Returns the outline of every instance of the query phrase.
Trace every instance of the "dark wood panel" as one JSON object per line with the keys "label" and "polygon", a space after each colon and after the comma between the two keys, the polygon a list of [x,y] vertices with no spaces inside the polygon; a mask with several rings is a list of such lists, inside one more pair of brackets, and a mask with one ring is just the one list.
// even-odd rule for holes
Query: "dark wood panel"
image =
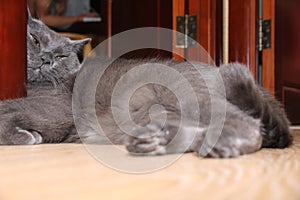
{"label": "dark wood panel", "polygon": [[288,116],[288,118],[292,120],[293,124],[300,124],[300,108],[299,104],[300,100],[300,89],[299,89],[292,87],[285,87],[284,85],[283,90],[283,102],[287,112]]}
{"label": "dark wood panel", "polygon": [[[176,17],[179,16],[184,16],[186,11],[185,10],[185,0],[173,0],[173,7],[172,5],[173,13],[173,19],[172,17],[173,25],[173,30],[175,30],[176,32],[177,28]],[[174,32],[173,37],[173,59],[179,61],[184,60],[185,54],[185,49],[183,48],[177,48],[176,45],[177,41],[176,40],[176,35]]]}
{"label": "dark wood panel", "polygon": [[187,54],[190,60],[195,60],[207,63],[209,63],[211,59],[215,60],[215,39],[216,35],[215,33],[216,29],[215,25],[216,25],[216,6],[214,0],[188,0],[188,6],[187,4],[188,9],[186,14],[191,15],[197,15],[197,41],[205,51],[201,50],[191,47],[189,48]]}
{"label": "dark wood panel", "polygon": [[219,66],[223,61],[222,62],[223,56],[223,28],[222,24],[223,22],[222,18],[223,14],[223,1],[217,0],[213,0],[213,3],[216,11],[215,16],[216,17],[215,24],[215,56],[214,58],[217,66]]}
{"label": "dark wood panel", "polygon": [[[172,4],[173,4],[172,0],[157,0],[157,27],[172,29],[173,25],[173,15]],[[158,34],[158,44],[160,45],[163,40],[164,45],[165,44],[167,44],[168,48],[172,50],[172,46],[173,42],[172,38],[162,38],[161,39],[160,34]],[[160,50],[158,50],[158,55],[161,57],[171,58],[172,56],[172,52],[168,52]]]}
{"label": "dark wood panel", "polygon": [[[113,0],[112,3],[112,35],[131,29],[143,27],[160,27],[172,29],[172,0],[117,0]],[[166,52],[158,50],[148,49],[150,50],[140,50],[133,53],[129,53],[126,57],[151,57],[155,56],[166,57],[170,57],[172,56],[171,52]],[[169,46],[170,50],[172,47],[172,41],[170,38]],[[157,39],[159,45],[161,39],[158,34]],[[112,48],[117,48],[117,44],[112,44]]]}
{"label": "dark wood panel", "polygon": [[275,73],[276,81],[276,96],[283,101],[284,104],[290,118],[293,123],[300,123],[300,116],[293,113],[297,112],[300,113],[299,99],[300,93],[300,35],[300,26],[299,22],[300,16],[300,1],[296,0],[286,0],[284,1],[276,0],[276,35],[275,42],[276,48],[275,52],[276,74]]}
{"label": "dark wood panel", "polygon": [[251,71],[254,76],[256,76],[257,57],[256,40],[256,24],[258,15],[257,2],[256,0],[229,0],[229,45],[229,62],[235,62],[237,61],[245,64],[249,66]]}
{"label": "dark wood panel", "polygon": [[26,94],[26,38],[26,0],[20,0],[17,2],[9,0],[1,0],[0,3],[0,70],[0,99],[24,97]]}
{"label": "dark wood panel", "polygon": [[142,27],[157,27],[172,28],[172,0],[142,0],[144,1],[138,0],[112,0],[113,20],[113,35],[130,29]]}
{"label": "dark wood panel", "polygon": [[[191,16],[192,15],[196,16],[197,20],[197,37],[196,39],[203,49],[204,50],[200,50],[193,46],[186,49],[180,48],[176,48],[176,38],[174,34],[174,41],[173,46],[175,54],[174,54],[173,58],[177,60],[182,60],[182,56],[186,56],[189,60],[207,62],[212,58],[215,61],[217,65],[220,64],[221,51],[216,52],[221,48],[220,42],[222,41],[222,29],[218,28],[221,26],[222,28],[220,12],[222,4],[220,6],[221,1],[215,0],[173,0],[173,29],[177,31],[176,22],[176,16],[182,16],[186,14]],[[176,54],[181,55],[177,56]]]}

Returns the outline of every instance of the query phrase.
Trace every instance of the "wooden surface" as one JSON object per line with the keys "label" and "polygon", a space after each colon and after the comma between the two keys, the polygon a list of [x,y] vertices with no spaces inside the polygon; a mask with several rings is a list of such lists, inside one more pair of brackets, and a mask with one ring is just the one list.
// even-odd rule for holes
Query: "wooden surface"
{"label": "wooden surface", "polygon": [[287,149],[264,149],[256,153],[235,159],[199,159],[193,154],[186,154],[172,165],[155,173],[136,175],[117,172],[104,166],[92,158],[82,145],[66,144],[30,146],[7,146],[0,147],[0,200],[28,199],[32,200],[39,199],[113,199],[228,199],[283,199],[296,200],[300,199],[300,131],[294,131],[295,144]]}
{"label": "wooden surface", "polygon": [[215,6],[216,2],[211,0],[187,0],[185,6],[186,14],[197,17],[197,33],[196,31],[197,36],[196,41],[200,44],[203,49],[199,49],[199,47],[192,46],[186,49],[187,53],[187,59],[194,61],[198,61],[206,63],[215,64],[210,60],[213,59],[214,61],[218,58],[215,57],[216,47],[215,45],[216,37],[215,33],[216,29],[216,13]]}
{"label": "wooden surface", "polygon": [[[111,6],[111,24],[111,34],[113,35],[132,29],[146,27],[161,27],[165,28],[172,29],[172,0],[142,0],[113,0]],[[149,58],[158,56],[164,58],[168,58],[172,57],[171,52],[162,51],[158,51],[155,49],[139,49],[128,53],[123,57],[130,58]],[[111,50],[112,57],[114,57],[120,47],[120,43],[115,43],[112,39]],[[163,45],[167,45],[168,49],[172,49],[172,38],[163,38]],[[159,47],[160,36],[161,35],[157,34],[157,43]]]}
{"label": "wooden surface", "polygon": [[271,48],[263,50],[262,55],[262,83],[264,88],[268,89],[269,92],[274,95],[275,89],[275,24],[275,0],[264,0],[263,3],[263,20],[266,20],[271,19]]}
{"label": "wooden surface", "polygon": [[[185,0],[172,0],[172,10],[173,30],[177,30],[177,22],[176,17],[179,16],[184,16],[185,14]],[[185,52],[184,48],[182,48],[176,47],[177,40],[176,35],[176,34],[174,31],[173,38],[173,59],[176,60],[180,61],[184,60]]]}
{"label": "wooden surface", "polygon": [[[199,50],[199,46],[192,46],[185,49],[181,47],[176,47],[176,33],[174,33],[173,38],[173,58],[176,60],[184,60],[183,58],[193,61],[198,61],[213,64],[210,59],[213,59],[218,64],[220,63],[218,57],[216,57],[217,51],[220,44],[216,44],[217,40],[217,32],[216,32],[218,28],[216,24],[217,20],[217,15],[219,14],[216,10],[217,5],[216,0],[173,0],[173,30],[177,31],[177,16],[182,16],[187,15],[192,16],[196,16],[197,20],[196,41],[203,47]],[[222,26],[222,24],[218,24],[218,26]]]}
{"label": "wooden surface", "polygon": [[7,0],[1,0],[0,3],[0,100],[11,98],[16,98],[26,96],[26,32],[27,17],[26,19],[26,0],[21,0],[16,3],[15,1]]}
{"label": "wooden surface", "polygon": [[240,62],[245,64],[250,67],[252,73],[257,79],[256,74],[256,30],[257,15],[256,2],[258,1],[250,0],[229,0],[229,62]]}
{"label": "wooden surface", "polygon": [[300,29],[300,25],[299,21],[300,17],[300,0],[288,0],[284,1],[276,0],[275,5],[276,9],[275,18],[276,16],[275,39],[275,44],[276,48],[275,55],[275,79],[276,95],[282,102],[285,107],[287,113],[289,118],[293,124],[300,124],[300,109],[299,105],[300,97],[300,78],[299,80],[300,72],[300,38],[299,33]]}

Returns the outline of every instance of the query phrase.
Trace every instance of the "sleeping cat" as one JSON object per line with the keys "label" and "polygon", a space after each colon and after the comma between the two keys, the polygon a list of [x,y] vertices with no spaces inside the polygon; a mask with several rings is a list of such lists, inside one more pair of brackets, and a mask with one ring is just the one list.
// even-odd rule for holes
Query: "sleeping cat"
{"label": "sleeping cat", "polygon": [[[133,154],[152,155],[197,151],[200,156],[209,157],[233,157],[254,152],[263,147],[282,148],[286,147],[293,141],[289,131],[289,122],[283,110],[277,101],[255,83],[250,73],[246,67],[237,63],[222,66],[218,68],[198,63],[193,63],[208,77],[212,77],[213,85],[209,90],[199,72],[192,67],[190,63],[158,60],[131,60],[119,59],[112,63],[100,79],[97,88],[95,108],[99,123],[105,135],[101,135],[94,127],[94,122],[84,124],[83,129],[76,130],[73,119],[72,106],[72,91],[75,78],[85,76],[81,69],[76,54],[90,40],[72,41],[57,34],[49,29],[41,22],[29,17],[27,41],[28,47],[28,97],[0,102],[0,144],[4,145],[15,144],[30,144],[72,142],[83,142],[102,144],[109,142],[116,144],[125,144],[128,151]],[[196,93],[196,98],[201,115],[196,117],[194,111],[189,108],[190,99],[184,99],[187,111],[188,122],[184,124],[179,137],[176,136],[181,118],[181,110],[176,96],[167,88],[158,84],[147,84],[137,89],[131,98],[129,104],[130,118],[141,127],[133,130],[129,135],[124,133],[116,123],[113,116],[111,99],[113,91],[118,81],[129,71],[144,64],[154,68],[161,64],[170,67],[184,76],[189,82]],[[209,138],[205,137],[209,128],[213,131],[217,124],[210,124],[211,116],[217,116],[221,110],[211,110],[211,96],[213,92],[216,105],[226,105],[224,125],[216,144],[212,144]],[[167,121],[163,124],[151,119],[150,110],[154,105],[160,105],[164,107]],[[74,115],[75,123],[86,123],[90,110],[84,107],[84,102],[79,102],[76,108],[82,109]],[[84,65],[96,70],[108,61],[96,59],[87,59]],[[74,85],[78,96],[88,94],[87,88],[89,81],[87,76],[86,85]],[[217,71],[222,76],[223,82],[213,78]],[[219,92],[220,85],[224,83],[226,95]],[[191,132],[195,133],[195,139],[191,138]],[[181,84],[175,80],[173,85]],[[80,138],[76,132],[80,131]],[[192,145],[186,146],[190,141]],[[214,133],[210,136],[214,138]]]}
{"label": "sleeping cat", "polygon": [[[69,85],[72,81],[73,77],[79,69],[80,65],[77,54],[81,52],[85,44],[90,43],[90,39],[72,41],[51,30],[39,20],[33,19],[28,11],[27,36],[27,76],[28,82],[27,86],[28,94],[27,98],[11,100],[0,102],[0,144],[35,144],[43,142],[61,141],[67,135],[69,135],[69,128],[73,123],[70,113],[71,99],[71,89]],[[37,130],[44,130],[44,132],[51,132],[51,136],[42,138]],[[46,106],[54,107],[62,112],[60,114],[49,111]],[[33,131],[31,125],[31,120],[37,123]],[[59,122],[62,126],[58,127],[51,123]],[[43,104],[35,105],[42,101]],[[60,103],[55,102],[60,100]]]}

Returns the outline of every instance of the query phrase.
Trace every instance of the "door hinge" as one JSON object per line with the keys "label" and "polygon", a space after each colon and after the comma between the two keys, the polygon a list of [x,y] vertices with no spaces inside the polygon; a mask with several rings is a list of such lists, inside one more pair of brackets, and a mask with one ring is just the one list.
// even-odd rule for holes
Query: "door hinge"
{"label": "door hinge", "polygon": [[265,49],[270,49],[271,47],[271,20],[259,20],[258,29],[258,49],[259,51],[263,51]]}
{"label": "door hinge", "polygon": [[177,16],[176,19],[176,29],[178,33],[176,35],[176,47],[181,48],[187,48],[196,45],[197,43],[196,38],[197,40],[197,19],[196,15],[188,16],[190,15],[186,15],[184,16]]}

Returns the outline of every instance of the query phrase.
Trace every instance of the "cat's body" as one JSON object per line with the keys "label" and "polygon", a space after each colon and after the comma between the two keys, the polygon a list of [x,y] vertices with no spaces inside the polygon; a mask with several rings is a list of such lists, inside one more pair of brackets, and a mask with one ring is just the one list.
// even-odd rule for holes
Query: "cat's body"
{"label": "cat's body", "polygon": [[[283,111],[275,100],[266,92],[255,84],[250,72],[243,65],[236,63],[218,68],[196,63],[200,70],[211,82],[209,91],[202,76],[189,63],[181,62],[154,60],[127,60],[119,59],[108,68],[100,79],[97,89],[95,105],[86,107],[83,97],[73,108],[81,110],[75,113],[75,124],[81,124],[80,135],[83,142],[96,143],[105,143],[109,141],[116,144],[125,144],[130,152],[151,155],[192,151],[198,152],[201,156],[224,157],[233,157],[243,154],[255,152],[262,147],[277,147],[282,148],[288,146],[292,139],[289,133],[289,123]],[[82,76],[83,72],[78,74],[79,64],[76,54],[87,41],[72,42],[47,29],[38,21],[30,19],[28,35],[28,82],[28,98],[0,102],[0,144],[35,144],[53,142],[80,142],[73,120],[72,105],[72,93],[74,77]],[[132,121],[142,126],[132,131],[133,136],[127,135],[118,127],[112,114],[112,105],[111,98],[117,82],[127,72],[146,63],[154,68],[161,64],[168,66],[185,77],[195,91],[197,104],[200,114],[194,112],[192,105],[195,99],[182,98],[186,109],[183,113],[175,95],[165,87],[158,84],[149,84],[138,87],[129,102],[118,102],[125,105],[129,103],[129,110]],[[154,118],[151,122],[149,115],[149,109],[154,105],[163,105],[168,120],[161,126]],[[210,120],[215,116],[222,116],[224,105],[226,106],[223,129],[209,134],[213,138],[221,132],[220,138],[215,145],[207,135],[207,131],[217,129],[218,125],[216,120]],[[98,120],[105,134],[101,136],[96,128],[95,121],[88,123],[90,110],[95,106]],[[75,85],[75,93],[83,96],[87,94],[88,82],[88,77],[85,85]],[[103,65],[106,61],[90,59],[86,64],[95,70]],[[178,130],[182,113],[188,120],[181,125],[182,129],[179,135],[175,137]],[[181,84],[180,80],[175,80],[172,85]],[[43,46],[48,46],[50,50],[42,51]],[[226,94],[221,91],[224,82]],[[217,74],[221,75],[222,79],[216,79]],[[212,105],[217,106],[212,112]]]}
{"label": "cat's body", "polygon": [[[232,157],[256,151],[262,147],[287,147],[291,141],[289,133],[289,123],[283,111],[275,100],[263,89],[256,85],[250,72],[245,66],[237,63],[222,66],[218,68],[199,63],[194,63],[180,62],[156,60],[126,60],[120,59],[112,63],[99,80],[97,89],[95,106],[98,119],[106,137],[113,143],[126,143],[130,152],[154,155],[168,153],[176,153],[188,151],[197,151],[201,156],[224,157]],[[122,100],[122,94],[126,95],[128,91],[132,89],[133,85],[126,86],[118,98],[121,99],[117,105],[112,104],[112,95],[116,87],[117,82],[125,78],[122,76],[129,73],[133,70],[143,65],[147,68],[158,67],[157,76],[161,75],[160,65],[168,66],[180,73],[191,85],[195,92],[200,113],[200,117],[195,115],[192,105],[194,99],[190,99],[191,95],[183,93],[184,98],[182,103],[186,105],[185,115],[190,121],[181,125],[182,131],[175,140],[171,141],[178,132],[179,124],[183,113],[176,96],[167,88],[158,84],[146,84],[134,91],[129,102]],[[118,126],[112,112],[112,108],[117,107],[125,108],[128,102],[131,120],[145,128],[135,129],[131,134],[138,137],[137,138],[126,135]],[[155,120],[150,120],[149,110],[154,104],[163,106],[167,115],[167,120],[164,126],[159,126]],[[207,133],[208,127],[212,130],[216,129],[222,121],[221,117],[224,113],[225,117],[224,126],[220,129],[221,135],[212,152],[205,152],[212,147],[208,139],[204,139]],[[96,134],[90,134],[100,132],[89,127],[81,135],[83,140],[87,142],[93,142],[97,141],[101,143],[106,140]],[[86,61],[85,67],[91,67],[92,71],[106,62],[91,59]],[[78,96],[83,96],[89,92],[87,87],[74,86]],[[127,79],[141,79],[148,75],[148,71],[138,73],[138,77],[134,74]],[[77,118],[81,119],[91,111],[84,110]],[[186,144],[193,140],[193,133],[197,129],[194,142],[187,148]],[[182,80],[175,80],[172,85],[182,85]],[[220,132],[215,132],[210,132],[212,137]],[[86,81],[88,86],[90,77],[86,76]],[[221,90],[224,83],[225,93]],[[195,71],[194,66],[202,72]],[[138,138],[139,135],[148,139]],[[180,86],[174,90],[180,91]],[[85,106],[77,105],[78,107],[85,108]],[[171,78],[163,76],[166,80]],[[150,137],[151,133],[156,136]],[[194,124],[198,124],[197,128]],[[201,152],[199,152],[203,144]]]}

